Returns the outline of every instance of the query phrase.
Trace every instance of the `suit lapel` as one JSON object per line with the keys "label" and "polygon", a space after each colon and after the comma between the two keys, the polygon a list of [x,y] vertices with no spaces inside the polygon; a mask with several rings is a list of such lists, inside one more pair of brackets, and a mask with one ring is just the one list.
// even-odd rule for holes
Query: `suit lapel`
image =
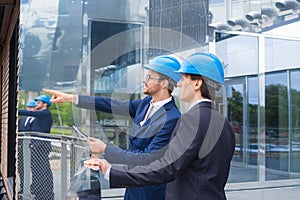
{"label": "suit lapel", "polygon": [[[167,117],[166,114],[170,108],[172,108],[175,104],[173,97],[172,96],[172,100],[157,110],[143,125],[144,126],[139,126],[139,123],[134,125],[133,135],[131,136],[138,137],[145,137],[153,135],[153,132],[149,133],[149,131],[147,131],[147,129],[152,130],[151,127],[150,128],[148,127],[153,125],[156,126],[158,125],[155,125],[155,122],[159,121],[166,120]],[[143,116],[142,114],[140,115],[144,117],[144,116],[147,111],[147,108],[149,107],[144,106],[147,107],[143,109]],[[144,119],[142,118],[140,121],[141,121]]]}

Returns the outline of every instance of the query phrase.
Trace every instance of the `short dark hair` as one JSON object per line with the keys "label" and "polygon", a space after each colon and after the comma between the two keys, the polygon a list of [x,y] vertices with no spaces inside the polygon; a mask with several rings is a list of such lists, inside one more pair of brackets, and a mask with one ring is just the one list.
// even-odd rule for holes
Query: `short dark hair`
{"label": "short dark hair", "polygon": [[176,86],[177,85],[175,81],[169,77],[163,74],[159,73],[158,73],[161,81],[162,80],[167,80],[169,81],[168,88],[168,89],[170,96]]}
{"label": "short dark hair", "polygon": [[42,101],[43,104],[47,104],[47,108],[48,110],[51,106],[46,102]]}
{"label": "short dark hair", "polygon": [[212,100],[216,99],[215,98],[215,90],[214,88],[209,86],[206,82],[205,78],[200,75],[191,74],[187,74],[190,75],[191,79],[194,80],[202,80],[202,84],[200,88],[200,90],[202,97]]}

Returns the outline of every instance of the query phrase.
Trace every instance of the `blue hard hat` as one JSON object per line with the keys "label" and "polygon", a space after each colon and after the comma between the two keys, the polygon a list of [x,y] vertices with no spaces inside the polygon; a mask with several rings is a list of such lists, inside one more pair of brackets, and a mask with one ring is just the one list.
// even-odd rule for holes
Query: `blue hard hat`
{"label": "blue hard hat", "polygon": [[28,102],[26,106],[29,107],[35,107],[36,106],[36,102],[33,100],[29,102]]}
{"label": "blue hard hat", "polygon": [[210,53],[199,53],[201,52],[190,55],[183,62],[181,68],[177,71],[181,73],[200,75],[205,77],[218,83],[223,84],[224,82],[224,71],[223,66],[220,60],[214,55]]}
{"label": "blue hard hat", "polygon": [[41,95],[34,99],[36,101],[41,101],[47,103],[50,107],[52,104],[50,100],[50,97],[49,97],[46,95]]}
{"label": "blue hard hat", "polygon": [[180,69],[180,62],[175,58],[171,56],[166,55],[162,55],[155,58],[150,62],[150,64],[145,66],[145,68],[156,72],[160,73],[169,77],[177,83],[180,80],[181,76],[180,74],[176,72],[176,71]]}

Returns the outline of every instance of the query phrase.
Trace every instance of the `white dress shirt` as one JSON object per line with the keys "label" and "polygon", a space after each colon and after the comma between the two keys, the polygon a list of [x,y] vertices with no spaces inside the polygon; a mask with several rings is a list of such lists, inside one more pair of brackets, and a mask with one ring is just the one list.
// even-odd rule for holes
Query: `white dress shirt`
{"label": "white dress shirt", "polygon": [[151,101],[150,104],[150,105],[147,111],[143,120],[143,121],[140,122],[140,126],[144,126],[143,125],[147,120],[150,117],[160,108],[164,105],[172,100],[172,97],[170,97],[164,100],[153,103],[155,102]]}

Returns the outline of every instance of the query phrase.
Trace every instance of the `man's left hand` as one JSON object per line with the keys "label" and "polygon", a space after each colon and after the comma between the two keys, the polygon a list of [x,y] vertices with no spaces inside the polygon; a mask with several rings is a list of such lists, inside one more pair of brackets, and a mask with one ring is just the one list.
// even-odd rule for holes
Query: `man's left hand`
{"label": "man's left hand", "polygon": [[89,145],[92,152],[93,153],[103,154],[105,152],[106,144],[102,141],[98,139],[91,137],[89,137],[87,141],[88,146]]}

